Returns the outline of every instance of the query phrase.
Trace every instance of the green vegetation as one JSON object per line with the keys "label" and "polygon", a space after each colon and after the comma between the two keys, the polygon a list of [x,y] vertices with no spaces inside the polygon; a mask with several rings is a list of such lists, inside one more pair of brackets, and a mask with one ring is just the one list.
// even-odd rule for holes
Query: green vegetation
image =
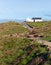
{"label": "green vegetation", "polygon": [[51,41],[51,22],[46,22],[42,21],[44,22],[28,22],[28,24],[32,26],[33,28],[34,26],[34,32],[35,30],[36,34],[44,36],[41,38],[48,41]]}
{"label": "green vegetation", "polygon": [[[10,37],[10,38],[3,38],[0,40],[0,63],[1,65],[9,65],[10,63],[13,63],[13,65],[17,65],[18,64],[18,65],[27,65],[27,64],[30,60],[32,60],[33,58],[36,58],[37,56],[36,54],[46,54],[48,52],[46,47],[42,47],[40,43],[37,43],[37,42],[33,42],[33,40],[27,39],[26,38],[17,38],[15,37],[13,38],[13,37]],[[20,58],[20,60],[18,58]],[[20,61],[20,60],[22,60]],[[19,41],[19,42],[18,41]],[[19,61],[19,62],[18,62]]]}
{"label": "green vegetation", "polygon": [[49,25],[51,25],[51,22],[46,22],[42,21],[44,22],[29,22],[27,23],[34,27],[40,27],[38,28],[43,27]]}
{"label": "green vegetation", "polygon": [[[21,33],[25,34],[27,31],[28,30],[24,28],[21,24],[14,22],[6,22],[8,23],[4,23],[0,24],[0,32],[1,30],[0,35],[0,65],[32,65],[33,62],[34,64],[35,65],[41,65],[39,64],[46,65],[51,65],[51,50],[50,52],[47,48],[47,46],[44,46],[37,42],[32,39],[29,39],[24,36],[22,37],[23,36],[18,36],[18,37],[10,34],[14,34],[16,33],[23,34]],[[48,37],[47,39],[45,38],[46,36],[45,34],[45,37],[41,38],[43,39],[44,38],[46,40],[50,40],[51,40],[51,39],[50,39],[51,37],[49,33],[48,34],[50,37],[50,38]],[[9,36],[5,36],[4,38],[4,35],[11,35]],[[38,22],[40,28],[40,25],[42,25],[42,23],[39,24]],[[49,31],[50,33],[50,29],[51,29],[50,27]],[[44,59],[45,61],[46,62],[43,61]]]}
{"label": "green vegetation", "polygon": [[17,33],[24,33],[28,30],[25,28],[20,24],[16,22],[8,22],[6,23],[1,23],[0,26],[0,36],[3,35],[5,35]]}
{"label": "green vegetation", "polygon": [[41,39],[46,40],[50,42],[51,42],[51,36],[47,36],[49,37],[44,37]]}

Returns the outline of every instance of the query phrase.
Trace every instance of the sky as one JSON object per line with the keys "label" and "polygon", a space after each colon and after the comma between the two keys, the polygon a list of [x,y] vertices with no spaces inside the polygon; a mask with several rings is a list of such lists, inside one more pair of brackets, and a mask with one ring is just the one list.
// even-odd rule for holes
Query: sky
{"label": "sky", "polygon": [[42,17],[44,19],[51,19],[51,0],[0,0],[0,19],[13,19],[22,18],[20,19],[25,18],[30,17],[28,18],[37,17]]}

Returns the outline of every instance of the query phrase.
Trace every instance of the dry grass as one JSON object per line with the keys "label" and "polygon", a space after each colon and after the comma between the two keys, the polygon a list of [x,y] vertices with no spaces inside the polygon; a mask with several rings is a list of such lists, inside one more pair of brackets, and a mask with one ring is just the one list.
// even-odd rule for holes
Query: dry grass
{"label": "dry grass", "polygon": [[[37,54],[42,54],[40,53],[45,54],[46,57],[46,53],[49,52],[46,47],[41,46],[41,44],[36,42],[33,40],[25,38],[23,34],[26,33],[27,35],[26,31],[27,33],[27,29],[24,28],[21,24],[14,22],[6,22],[8,23],[4,23],[0,24],[0,65],[27,65],[28,62],[34,58],[36,58],[36,53]],[[50,60],[48,60],[47,59],[47,63],[49,61],[50,62]],[[51,57],[49,57],[49,59],[51,59]],[[51,28],[49,29],[50,31]],[[41,60],[40,57],[39,59]],[[39,60],[38,62],[40,63]],[[37,62],[36,64],[38,65]],[[50,27],[50,23],[49,26]],[[48,57],[46,58],[48,59]],[[25,34],[25,36],[26,36],[26,35]],[[43,58],[44,58],[44,57],[43,56]],[[37,60],[38,59],[36,59],[36,60]],[[49,64],[50,64],[51,63],[49,63]]]}
{"label": "dry grass", "polygon": [[8,23],[4,23],[0,24],[0,36],[3,35],[5,35],[17,33],[24,33],[28,30],[27,29],[23,27],[23,26],[16,22],[6,22]]}
{"label": "dry grass", "polygon": [[51,41],[51,22],[29,22],[27,23],[35,28],[33,30],[37,33],[35,34],[41,35],[44,37],[42,38],[49,41],[50,39]]}

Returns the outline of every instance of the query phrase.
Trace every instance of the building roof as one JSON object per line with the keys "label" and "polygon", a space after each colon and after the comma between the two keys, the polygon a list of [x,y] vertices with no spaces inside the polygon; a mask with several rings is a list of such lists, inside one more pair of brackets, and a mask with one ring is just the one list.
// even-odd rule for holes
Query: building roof
{"label": "building roof", "polygon": [[34,17],[36,18],[31,18],[34,19],[43,19],[39,17]]}

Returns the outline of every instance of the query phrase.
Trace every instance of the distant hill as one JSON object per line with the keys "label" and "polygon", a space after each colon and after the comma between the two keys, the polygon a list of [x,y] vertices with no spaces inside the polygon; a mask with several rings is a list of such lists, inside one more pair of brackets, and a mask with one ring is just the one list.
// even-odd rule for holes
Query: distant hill
{"label": "distant hill", "polygon": [[23,19],[2,19],[4,20],[0,20],[0,24],[2,22],[14,21],[19,22],[23,22],[25,20]]}

